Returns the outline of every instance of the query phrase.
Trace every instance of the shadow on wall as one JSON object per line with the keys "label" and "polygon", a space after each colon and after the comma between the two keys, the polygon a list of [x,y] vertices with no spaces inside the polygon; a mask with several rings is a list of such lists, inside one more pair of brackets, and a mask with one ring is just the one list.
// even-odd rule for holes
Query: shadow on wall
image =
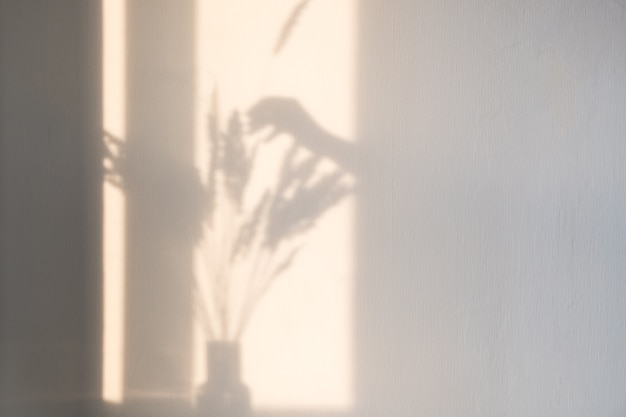
{"label": "shadow on wall", "polygon": [[[201,318],[209,339],[209,357],[211,374],[218,377],[213,383],[221,390],[238,389],[239,367],[238,343],[257,304],[276,279],[285,274],[306,242],[306,236],[326,212],[354,192],[352,165],[356,146],[325,132],[295,99],[274,97],[261,100],[248,112],[249,128],[245,129],[241,117],[235,112],[231,115],[226,131],[219,131],[215,115],[210,116],[211,135],[208,156],[210,168],[207,181],[203,182],[194,167],[175,165],[165,156],[155,156],[150,148],[130,150],[132,138],[125,142],[109,134],[105,134],[105,180],[120,188],[130,201],[141,200],[143,222],[147,222],[154,241],[176,246],[185,241],[204,245],[208,284],[206,295],[198,283],[194,290],[194,314]],[[258,160],[278,134],[294,138],[281,157],[277,178],[258,189],[252,182]],[[270,129],[271,133],[262,139],[250,135]],[[251,204],[246,194],[252,191],[259,195]],[[247,275],[237,276],[240,265],[245,268]],[[238,304],[232,303],[232,292],[241,291],[236,297]],[[141,154],[141,163],[134,162],[133,154]],[[335,167],[328,169],[328,160],[335,162]],[[151,166],[155,171],[144,171]]]}
{"label": "shadow on wall", "polygon": [[0,226],[0,416],[81,415],[88,413],[87,399],[97,395],[99,382],[100,346],[99,246],[101,237],[99,226],[101,173],[99,169],[101,155],[97,146],[101,140],[99,66],[99,12],[97,2],[64,2],[60,4],[3,0],[0,6]]}
{"label": "shadow on wall", "polygon": [[[198,409],[213,415],[246,415],[250,413],[250,395],[240,376],[240,340],[260,301],[278,279],[287,274],[307,243],[307,237],[325,215],[354,192],[356,170],[354,145],[325,131],[295,97],[264,97],[244,113],[227,109],[225,120],[218,85],[211,94],[207,133],[200,151],[203,169],[198,169],[193,129],[193,84],[184,80],[193,73],[192,35],[184,24],[172,25],[167,13],[175,13],[178,23],[194,18],[191,2],[183,7],[173,3],[148,12],[139,4],[128,4],[128,49],[126,138],[104,131],[103,164],[106,184],[115,187],[125,197],[126,215],[124,370],[124,398],[122,405],[107,405],[108,413],[168,413],[169,407],[184,409],[192,380],[192,322],[199,321],[207,341],[208,380],[198,393]],[[290,38],[295,23],[307,6],[307,0],[296,3],[281,28],[273,53],[279,54]],[[194,270],[194,250],[202,254],[199,272]],[[172,71],[171,79],[164,82],[161,77],[161,71]],[[160,38],[165,44],[162,50],[153,46]],[[163,61],[173,61],[173,68],[163,68]],[[170,45],[163,37],[177,39]]]}
{"label": "shadow on wall", "polygon": [[[193,321],[204,320],[202,334],[211,334],[209,383],[201,391],[207,409],[248,413],[248,394],[238,377],[237,343],[279,285],[281,274],[294,270],[314,225],[358,191],[354,354],[354,411],[261,410],[263,416],[295,415],[424,416],[546,415],[555,416],[622,415],[626,368],[624,257],[624,165],[625,51],[614,39],[624,39],[624,11],[616,2],[576,6],[555,0],[536,10],[525,4],[413,1],[359,2],[358,145],[349,144],[326,130],[317,109],[297,94],[267,94],[247,111],[234,112],[221,85],[211,91],[208,134],[199,154],[207,170],[198,169],[194,140],[194,9],[192,1],[131,1],[127,2],[126,135],[108,131],[105,151],[91,149],[85,138],[101,141],[93,75],[93,37],[85,8],[92,3],[1,1],[2,120],[2,302],[2,412],[13,417],[90,415],[89,398],[98,398],[92,365],[100,362],[98,293],[93,206],[99,202],[101,158],[107,162],[106,182],[126,195],[126,248],[123,329],[123,403],[104,405],[106,413],[122,416],[191,414]],[[198,275],[194,269],[194,249],[203,246],[207,259]],[[289,4],[302,21],[316,1]],[[323,341],[304,339],[315,349]]]}

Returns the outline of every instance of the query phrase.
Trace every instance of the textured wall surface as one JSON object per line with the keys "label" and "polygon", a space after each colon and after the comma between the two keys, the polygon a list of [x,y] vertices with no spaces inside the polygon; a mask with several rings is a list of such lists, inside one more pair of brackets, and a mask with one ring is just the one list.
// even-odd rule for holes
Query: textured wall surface
{"label": "textured wall surface", "polygon": [[359,228],[361,250],[358,299],[359,393],[363,415],[450,416],[620,416],[626,411],[623,389],[626,379],[625,348],[626,289],[624,253],[626,249],[626,120],[626,51],[621,41],[626,36],[626,12],[623,2],[605,1],[502,2],[400,1],[362,3],[360,36],[359,113],[366,165]]}
{"label": "textured wall surface", "polygon": [[[539,1],[365,0],[358,2],[355,76],[355,150],[351,162],[357,174],[354,322],[354,408],[332,415],[432,417],[623,416],[626,412],[626,108],[626,1]],[[98,396],[101,327],[99,237],[100,147],[98,2],[0,0],[0,135],[1,143],[0,412],[11,416],[90,415],[84,400]],[[190,357],[189,293],[177,292],[176,270],[190,286],[192,238],[187,233],[186,202],[154,189],[180,190],[189,173],[178,168],[192,159],[189,140],[183,148],[170,141],[179,131],[191,136],[191,50],[191,2],[178,9],[172,1],[129,1],[129,93],[129,128],[138,146],[175,157],[161,165],[158,158],[136,166],[145,181],[130,195],[134,259],[129,263],[130,289],[136,303],[130,306],[128,388],[158,390],[162,394],[118,406],[123,415],[180,415],[191,406],[168,399],[191,386]],[[180,180],[158,185],[158,172],[180,173]],[[295,410],[293,415],[317,415],[310,410]],[[169,96],[184,103],[166,102]]]}

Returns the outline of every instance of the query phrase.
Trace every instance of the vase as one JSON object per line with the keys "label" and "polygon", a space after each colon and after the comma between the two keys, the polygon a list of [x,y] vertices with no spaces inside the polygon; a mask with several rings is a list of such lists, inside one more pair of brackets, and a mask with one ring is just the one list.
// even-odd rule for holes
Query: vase
{"label": "vase", "polygon": [[207,356],[208,376],[207,381],[201,389],[198,400],[199,415],[209,417],[248,417],[250,413],[250,397],[248,389],[241,380],[240,369],[240,349],[238,344],[233,342],[209,342],[207,348]]}

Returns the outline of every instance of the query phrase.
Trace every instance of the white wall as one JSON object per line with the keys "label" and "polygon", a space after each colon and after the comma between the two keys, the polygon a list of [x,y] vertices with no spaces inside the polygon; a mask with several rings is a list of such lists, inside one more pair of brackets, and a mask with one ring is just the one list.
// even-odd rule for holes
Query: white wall
{"label": "white wall", "polygon": [[358,327],[360,403],[364,415],[449,416],[620,416],[625,412],[626,353],[626,282],[624,278],[626,171],[626,47],[626,5],[616,1],[578,2],[400,1],[362,3],[359,94],[361,129],[367,165],[359,228],[361,246]]}
{"label": "white wall", "polygon": [[[364,0],[359,2],[355,96],[360,189],[356,201],[354,388],[355,416],[616,416],[625,414],[626,350],[625,216],[626,188],[626,4],[622,1],[506,1]],[[86,16],[98,21],[92,8],[78,9],[77,2],[6,2],[2,2],[2,290],[2,408],[20,410],[15,415],[45,415],[52,402],[72,403],[58,415],[82,415],[85,407],[74,405],[94,393],[93,368],[99,346],[97,231],[98,154],[81,139],[98,141],[99,96],[93,90],[98,52]],[[177,370],[152,378],[135,361],[138,379],[167,387],[188,385]],[[143,300],[156,312],[168,286],[156,298]],[[140,30],[134,46],[149,45],[151,37]],[[148,98],[133,93],[138,114]],[[143,60],[135,65],[136,84],[140,82]],[[180,298],[169,310],[187,309]],[[159,362],[159,355],[147,356],[151,365]],[[136,346],[145,345],[158,338],[138,340]],[[130,120],[141,133],[142,121]],[[158,330],[158,317],[147,320]],[[167,14],[158,9],[158,18],[166,21]],[[142,402],[136,414],[148,410]]]}

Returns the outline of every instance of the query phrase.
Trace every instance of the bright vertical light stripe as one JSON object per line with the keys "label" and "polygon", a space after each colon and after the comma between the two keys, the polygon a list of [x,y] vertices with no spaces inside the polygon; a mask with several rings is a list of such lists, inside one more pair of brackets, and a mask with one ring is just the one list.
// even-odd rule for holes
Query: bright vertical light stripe
{"label": "bright vertical light stripe", "polygon": [[[104,181],[103,189],[103,339],[102,398],[109,402],[119,402],[123,401],[124,359],[124,299],[125,277],[125,199],[123,191]],[[103,132],[123,141],[125,137],[126,119],[126,19],[126,0],[102,0],[103,52]]]}
{"label": "bright vertical light stripe", "polygon": [[203,181],[206,178],[208,167],[206,148],[207,140],[207,116],[210,109],[210,102],[212,85],[207,54],[203,52],[207,49],[208,28],[206,16],[209,12],[208,4],[206,0],[196,0],[195,7],[195,52],[194,56],[195,62],[195,78],[194,82],[195,86],[194,107],[195,111],[194,120],[195,127],[194,132],[194,163],[200,174]]}
{"label": "bright vertical light stripe", "polygon": [[[203,183],[206,179],[208,167],[206,153],[207,121],[207,115],[209,108],[209,96],[210,80],[208,74],[207,55],[203,52],[206,48],[207,30],[206,16],[209,11],[207,0],[195,0],[195,50],[194,54],[195,64],[194,73],[195,77],[194,116],[194,163]],[[196,314],[193,319],[193,343],[192,382],[195,387],[200,386],[202,382],[206,380],[206,363],[205,359],[206,339],[203,323]],[[194,275],[196,284],[195,293],[201,287],[204,274],[202,266],[202,254],[197,247],[194,251]]]}

